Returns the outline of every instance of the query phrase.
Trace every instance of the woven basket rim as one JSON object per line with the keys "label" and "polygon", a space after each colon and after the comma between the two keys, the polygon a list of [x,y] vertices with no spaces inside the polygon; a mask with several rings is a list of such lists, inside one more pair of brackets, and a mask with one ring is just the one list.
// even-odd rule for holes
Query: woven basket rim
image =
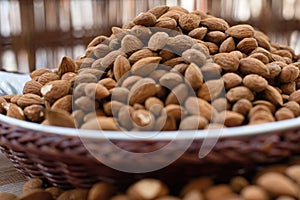
{"label": "woven basket rim", "polygon": [[152,131],[135,132],[113,131],[90,130],[86,130],[73,128],[69,128],[53,126],[42,125],[26,121],[16,119],[0,114],[0,121],[10,124],[14,126],[19,127],[30,130],[59,135],[64,136],[79,137],[89,139],[101,139],[124,140],[138,140],[161,141],[180,140],[193,139],[222,138],[245,137],[260,135],[276,132],[285,131],[295,129],[300,127],[300,117],[281,121],[256,125],[246,125],[237,127],[225,128],[221,129],[199,130],[189,130],[167,131],[162,132],[156,134]]}

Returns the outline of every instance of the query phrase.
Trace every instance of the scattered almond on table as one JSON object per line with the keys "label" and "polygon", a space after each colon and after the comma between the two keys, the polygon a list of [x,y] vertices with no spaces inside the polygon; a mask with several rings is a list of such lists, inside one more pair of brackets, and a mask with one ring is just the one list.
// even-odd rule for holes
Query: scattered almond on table
{"label": "scattered almond on table", "polygon": [[[178,6],[157,6],[137,16],[122,27],[113,27],[111,36],[98,36],[91,41],[83,55],[74,60],[65,56],[56,70],[42,69],[35,70],[30,74],[31,80],[25,84],[22,95],[8,95],[0,98],[0,113],[15,118],[48,125],[63,126],[86,129],[121,130],[133,130],[137,131],[150,130],[205,129],[210,124],[222,124],[228,127],[266,123],[294,118],[298,117],[300,112],[300,81],[299,74],[300,62],[299,58],[290,47],[271,42],[268,36],[248,24],[241,24],[230,26],[225,20],[200,11],[189,12]],[[53,112],[61,117],[55,118]]]}

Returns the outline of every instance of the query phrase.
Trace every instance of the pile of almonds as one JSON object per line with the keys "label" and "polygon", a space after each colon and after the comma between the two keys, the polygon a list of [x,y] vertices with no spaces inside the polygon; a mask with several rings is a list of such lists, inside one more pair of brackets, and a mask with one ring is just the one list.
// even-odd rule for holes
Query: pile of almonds
{"label": "pile of almonds", "polygon": [[140,180],[127,187],[125,191],[118,189],[115,185],[103,182],[94,184],[90,189],[74,189],[66,191],[55,187],[44,188],[42,180],[36,178],[28,181],[23,187],[23,194],[18,197],[11,193],[0,192],[0,199],[3,200],[64,200],[96,200],[100,199],[105,200],[273,200],[293,200],[300,199],[300,165],[295,164],[291,165],[276,165],[268,167],[259,172],[251,181],[243,176],[236,176],[231,178],[228,182],[222,183],[217,183],[209,177],[202,177],[192,180],[178,190],[170,189],[168,185],[156,179],[149,178]]}
{"label": "pile of almonds", "polygon": [[300,80],[299,76],[300,62],[300,56],[295,54],[293,50],[287,46],[272,43],[266,35],[247,24],[242,24],[231,26],[223,19],[208,14],[201,11],[190,12],[178,6],[157,6],[144,13],[140,14],[121,28],[113,27],[111,37],[101,35],[91,41],[86,50],[84,55],[74,60],[64,57],[56,72],[48,69],[38,69],[30,74],[32,80],[26,83],[22,95],[8,95],[0,98],[0,113],[23,120],[56,126],[75,127],[86,129],[147,131],[152,130],[178,130],[215,128],[257,124],[283,120],[298,117],[300,113]]}

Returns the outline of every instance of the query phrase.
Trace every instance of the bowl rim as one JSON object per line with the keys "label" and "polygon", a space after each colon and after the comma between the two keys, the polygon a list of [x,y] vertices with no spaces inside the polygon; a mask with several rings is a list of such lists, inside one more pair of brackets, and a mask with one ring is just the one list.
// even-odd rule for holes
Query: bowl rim
{"label": "bowl rim", "polygon": [[[117,131],[89,130],[74,128],[68,128],[55,126],[43,125],[31,122],[25,121],[20,120],[13,118],[0,114],[0,121],[11,125],[17,127],[40,132],[55,134],[59,136],[73,136],[88,139],[100,139],[123,140],[144,140],[155,141],[186,140],[194,139],[197,140],[211,138],[219,139],[223,138],[246,137],[271,133],[295,129],[300,127],[300,117],[279,121],[274,122],[255,125],[245,125],[237,127],[224,128],[220,129],[192,130],[163,131],[158,132],[159,134],[153,134],[157,132],[150,131],[145,131],[141,132],[137,131],[131,132]],[[148,137],[140,137],[143,135]]]}

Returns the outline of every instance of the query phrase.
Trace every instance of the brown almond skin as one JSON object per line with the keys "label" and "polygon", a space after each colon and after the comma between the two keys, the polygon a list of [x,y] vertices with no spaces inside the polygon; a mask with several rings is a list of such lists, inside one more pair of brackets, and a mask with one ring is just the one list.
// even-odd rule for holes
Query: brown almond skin
{"label": "brown almond skin", "polygon": [[197,15],[189,13],[188,14],[184,14],[180,16],[178,21],[180,26],[183,30],[190,31],[195,30],[193,29],[198,28],[201,20],[201,17]]}
{"label": "brown almond skin", "polygon": [[298,103],[299,105],[300,101],[300,91],[298,88],[298,90],[292,93],[289,98],[289,101],[294,101]]}
{"label": "brown almond skin", "polygon": [[40,83],[34,80],[29,80],[31,81],[26,82],[24,87],[23,90],[23,94],[31,93],[34,94],[41,95],[41,92],[40,91],[43,85]]}
{"label": "brown almond skin", "polygon": [[54,102],[54,103],[51,107],[51,109],[60,109],[64,110],[68,112],[71,112],[72,110],[72,95],[67,95],[63,97]]}
{"label": "brown almond skin", "polygon": [[293,112],[295,117],[298,117],[300,114],[300,106],[297,102],[293,101],[290,101],[282,105],[285,107],[289,109]]}
{"label": "brown almond skin", "polygon": [[150,12],[145,12],[147,13],[142,13],[137,16],[133,19],[133,23],[137,25],[141,25],[146,27],[151,26],[153,26],[155,24],[156,20],[156,16],[154,15]]}
{"label": "brown almond skin", "polygon": [[47,68],[43,68],[35,70],[34,71],[30,73],[30,76],[32,79],[36,79],[35,78],[40,76],[45,73],[50,72],[51,72],[51,70]]}
{"label": "brown almond skin", "polygon": [[285,66],[282,70],[279,76],[279,81],[282,83],[288,83],[294,81],[298,78],[299,74],[299,70],[296,66],[292,65],[287,65],[289,66]]}
{"label": "brown almond skin", "polygon": [[46,100],[50,102],[53,102],[58,99],[68,94],[70,90],[71,86],[70,82],[62,80],[55,80],[57,81],[53,81],[49,82],[46,84],[41,88],[41,92],[43,96],[45,99]]}
{"label": "brown almond skin", "polygon": [[152,79],[148,78],[144,78],[136,82],[132,87],[130,91],[131,91],[128,97],[128,101],[130,105],[132,105],[136,103],[142,103],[148,98],[155,95],[156,94],[156,90],[155,81]]}
{"label": "brown almond skin", "polygon": [[[149,40],[148,43],[148,48],[153,51],[157,51],[163,49],[164,47],[167,43],[169,36],[167,33],[163,32],[158,32],[154,34],[153,34]],[[143,56],[144,58],[146,57],[144,56]]]}
{"label": "brown almond skin", "polygon": [[248,115],[248,114],[252,107],[252,103],[247,99],[241,99],[237,101],[232,107],[232,111],[239,113],[245,116]]}
{"label": "brown almond skin", "polygon": [[283,100],[281,95],[278,90],[277,90],[272,86],[268,85],[264,91],[265,99],[271,102],[275,105],[281,105],[283,104]]}
{"label": "brown almond skin", "polygon": [[131,66],[128,60],[128,59],[123,56],[118,56],[115,61],[114,64],[113,70],[115,79],[118,81],[121,77],[131,69]]}
{"label": "brown almond skin", "polygon": [[205,191],[205,196],[207,200],[208,200],[225,199],[226,197],[227,196],[232,195],[233,192],[232,191],[230,187],[224,184],[221,185],[219,185],[213,186],[209,188]]}
{"label": "brown almond skin", "polygon": [[223,96],[225,95],[225,91],[224,84],[222,80],[209,80],[205,82],[198,91],[197,94],[198,97],[203,99],[207,101],[211,101],[215,99],[223,94]]}
{"label": "brown almond skin", "polygon": [[201,116],[197,116],[194,115],[186,117],[181,121],[179,128],[181,130],[197,130],[204,129],[208,124],[208,120],[205,118]]}
{"label": "brown almond skin", "polygon": [[295,116],[293,112],[289,109],[285,107],[281,107],[283,108],[278,109],[275,114],[275,117],[277,121],[289,119],[291,119],[295,118]]}
{"label": "brown almond skin", "polygon": [[239,70],[244,74],[257,74],[264,77],[268,77],[270,74],[270,72],[266,65],[259,60],[254,58],[244,58],[240,60],[239,66]]}
{"label": "brown almond skin", "polygon": [[200,28],[196,28],[190,31],[188,35],[193,38],[200,40],[202,40],[205,36],[207,34],[208,30],[206,27],[198,27]]}
{"label": "brown almond skin", "polygon": [[148,57],[153,57],[157,56],[157,53],[154,52],[149,49],[145,48],[140,50],[139,50],[135,52],[132,54],[131,55],[128,59],[130,63],[134,63],[143,58]]}
{"label": "brown almond skin", "polygon": [[254,38],[246,38],[242,39],[237,45],[236,48],[243,53],[248,54],[250,53],[258,47],[258,43],[257,42]]}
{"label": "brown almond skin", "polygon": [[214,118],[214,122],[217,123],[223,124],[227,127],[231,127],[238,126],[242,125],[244,120],[245,119],[243,115],[239,113],[231,111],[224,111],[220,113]]}
{"label": "brown almond skin", "polygon": [[250,101],[254,100],[254,95],[251,90],[244,86],[240,86],[233,88],[228,91],[226,95],[227,99],[231,102],[235,102],[241,99],[248,99]]}
{"label": "brown almond skin", "polygon": [[227,73],[222,76],[222,79],[224,83],[224,87],[227,89],[228,89],[239,86],[240,85],[241,85],[243,79],[237,74],[235,73]]}
{"label": "brown almond skin", "polygon": [[25,107],[24,111],[24,115],[25,115],[27,119],[33,122],[40,122],[44,120],[45,114],[45,108],[41,105],[33,105]]}
{"label": "brown almond skin", "polygon": [[186,101],[185,102],[184,106],[187,111],[192,115],[202,116],[206,118],[206,119],[210,121],[214,114],[215,114],[216,110],[206,101],[202,99],[195,97],[188,97]]}
{"label": "brown almond skin", "polygon": [[220,18],[212,17],[214,18],[206,18],[202,20],[201,20],[200,24],[208,28],[209,30],[214,31],[226,31],[229,27],[228,23],[224,20]]}
{"label": "brown almond skin", "polygon": [[43,187],[43,182],[42,180],[37,178],[32,178],[34,179],[31,179],[24,184],[23,187],[23,191],[22,189],[23,194],[25,194],[32,191],[32,190],[37,189],[42,189]]}
{"label": "brown almond skin", "polygon": [[213,60],[214,58],[214,62],[220,65],[224,71],[230,72],[234,72],[238,70],[239,64],[239,59],[235,56],[233,54],[227,53],[219,53],[215,55],[214,54]]}
{"label": "brown almond skin", "polygon": [[159,6],[157,6],[152,8],[147,12],[149,12],[156,16],[157,19],[169,10],[169,6],[163,5]]}
{"label": "brown almond skin", "polygon": [[20,120],[25,120],[24,112],[23,111],[20,107],[15,104],[11,103],[6,103],[2,104],[2,105],[5,110],[6,110],[6,114],[8,117],[12,117]]}
{"label": "brown almond skin", "polygon": [[53,199],[50,193],[47,192],[41,189],[38,189],[34,190],[25,194],[24,194],[17,199],[22,200],[41,200],[39,199],[48,200],[53,200]]}
{"label": "brown almond skin", "polygon": [[236,47],[234,39],[231,37],[229,37],[223,41],[220,46],[219,51],[221,53],[230,52],[234,50],[235,50]]}
{"label": "brown almond skin", "polygon": [[226,33],[227,34],[233,37],[240,39],[252,37],[254,36],[254,28],[252,26],[245,24],[239,24],[241,25],[236,25],[229,28],[225,31]]}
{"label": "brown almond skin", "polygon": [[203,76],[201,71],[199,67],[193,63],[191,63],[187,68],[185,71],[184,78],[185,76],[185,81],[187,81],[191,86],[194,90],[195,90],[201,87],[203,83]]}
{"label": "brown almond skin", "polygon": [[81,126],[81,129],[100,130],[120,130],[120,129],[114,118],[110,117],[103,117],[99,116],[101,117],[94,118],[88,121]]}
{"label": "brown almond skin", "polygon": [[260,92],[264,90],[265,90],[268,85],[268,81],[264,78],[263,77],[256,74],[249,74],[243,78],[243,84],[251,90],[255,92]]}
{"label": "brown almond skin", "polygon": [[154,71],[160,62],[162,58],[160,57],[146,57],[148,58],[144,58],[138,61],[132,65],[131,70],[132,74],[141,76],[145,76],[149,75],[152,71]]}

